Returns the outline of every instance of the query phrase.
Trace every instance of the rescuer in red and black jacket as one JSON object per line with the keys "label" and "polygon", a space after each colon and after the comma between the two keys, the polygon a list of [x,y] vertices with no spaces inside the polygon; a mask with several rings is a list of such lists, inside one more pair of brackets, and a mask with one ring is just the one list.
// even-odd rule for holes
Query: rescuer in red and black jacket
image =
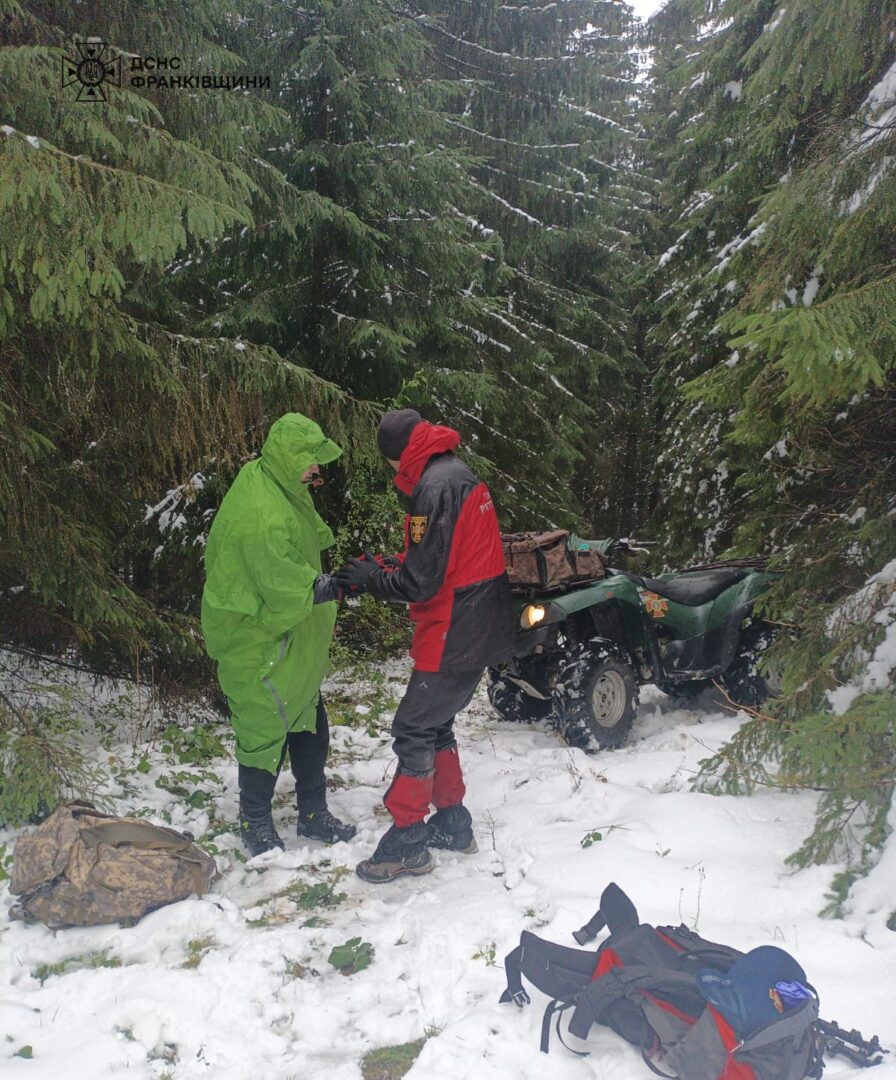
{"label": "rescuer in red and black jacket", "polygon": [[[367,881],[385,882],[403,873],[422,874],[432,869],[428,846],[475,852],[470,813],[462,804],[465,789],[453,730],[454,716],[469,703],[485,668],[508,658],[516,634],[511,594],[506,574],[495,507],[486,485],[454,454],[461,440],[457,431],[425,422],[414,409],[386,412],[378,429],[378,446],[396,470],[395,486],[410,498],[403,552],[385,560],[353,559],[334,576],[341,587],[368,592],[383,600],[408,604],[415,630],[411,651],[415,669],[391,726],[399,768],[384,800],[394,822],[371,857],[360,864],[356,872]],[[426,821],[431,803],[437,811]]]}

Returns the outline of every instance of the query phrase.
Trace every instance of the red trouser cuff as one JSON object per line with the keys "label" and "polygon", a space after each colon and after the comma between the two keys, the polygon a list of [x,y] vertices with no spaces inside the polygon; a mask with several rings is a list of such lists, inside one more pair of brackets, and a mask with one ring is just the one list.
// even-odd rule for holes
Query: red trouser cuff
{"label": "red trouser cuff", "polygon": [[432,798],[433,803],[437,809],[445,808],[456,805],[462,802],[466,790],[460,764],[457,746],[437,751],[435,756]]}
{"label": "red trouser cuff", "polygon": [[395,776],[383,800],[397,827],[402,828],[415,824],[423,820],[428,814],[433,793],[433,773],[423,776],[413,776],[399,771]]}

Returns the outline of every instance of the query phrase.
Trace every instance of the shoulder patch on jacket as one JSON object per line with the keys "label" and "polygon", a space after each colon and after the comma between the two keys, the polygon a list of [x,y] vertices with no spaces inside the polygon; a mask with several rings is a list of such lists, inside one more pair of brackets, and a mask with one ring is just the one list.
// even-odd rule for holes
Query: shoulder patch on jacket
{"label": "shoulder patch on jacket", "polygon": [[410,518],[410,538],[413,543],[418,543],[422,540],[428,525],[428,516],[424,515],[412,515]]}

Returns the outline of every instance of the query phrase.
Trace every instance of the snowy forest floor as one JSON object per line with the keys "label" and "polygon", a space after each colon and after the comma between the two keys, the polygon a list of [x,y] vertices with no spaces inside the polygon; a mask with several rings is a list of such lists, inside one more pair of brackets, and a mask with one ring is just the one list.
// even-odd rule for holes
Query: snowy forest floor
{"label": "snowy forest floor", "polygon": [[[525,927],[564,944],[593,913],[604,885],[615,880],[633,897],[643,921],[689,925],[705,936],[745,949],[774,942],[797,955],[820,994],[823,1015],[896,1047],[896,935],[885,927],[896,896],[896,850],[892,838],[876,871],[854,888],[852,913],[842,921],[819,917],[835,867],[789,872],[783,862],[810,830],[816,796],[766,791],[747,798],[704,795],[689,790],[699,762],[733,735],[739,719],[712,706],[678,709],[658,691],[646,690],[629,747],[592,756],[568,748],[549,729],[499,723],[481,690],[457,723],[458,735],[480,851],[472,856],[438,852],[435,873],[378,887],[363,884],[352,871],[389,823],[381,803],[393,762],[387,730],[409,668],[397,662],[335,675],[324,687],[333,726],[330,767],[332,810],[359,825],[356,840],[329,848],[296,839],[289,774],[282,775],[274,806],[287,849],[245,862],[236,834],[236,765],[228,748],[201,726],[150,738],[159,721],[131,689],[69,679],[94,734],[95,754],[116,775],[104,807],[187,829],[216,852],[221,875],[213,893],[163,908],[133,926],[53,931],[8,920],[8,880],[0,883],[0,1057],[4,1076],[67,1080],[212,1078],[216,1080],[360,1080],[363,1058],[375,1049],[425,1039],[409,1080],[481,1078],[607,1078],[633,1080],[649,1075],[637,1052],[608,1030],[594,1029],[586,1059],[573,1057],[554,1038],[549,1060],[537,1051],[544,998],[536,992],[527,1010],[497,1004],[505,984],[502,961]],[[374,948],[373,963],[346,977],[327,962],[332,948],[358,936]],[[876,1080],[896,1079],[895,1054],[873,1074]],[[825,1075],[844,1078],[855,1070],[834,1058]],[[17,832],[0,830],[7,865]],[[373,1071],[368,1060],[366,1078],[400,1075]]]}

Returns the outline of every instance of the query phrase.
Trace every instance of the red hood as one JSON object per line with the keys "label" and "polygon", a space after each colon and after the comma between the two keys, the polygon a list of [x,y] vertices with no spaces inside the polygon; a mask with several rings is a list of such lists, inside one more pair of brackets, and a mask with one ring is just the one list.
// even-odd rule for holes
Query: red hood
{"label": "red hood", "polygon": [[437,454],[456,450],[461,441],[459,433],[451,428],[422,421],[414,427],[408,445],[401,455],[398,472],[394,480],[395,487],[409,496],[419,481],[425,467],[431,457]]}

